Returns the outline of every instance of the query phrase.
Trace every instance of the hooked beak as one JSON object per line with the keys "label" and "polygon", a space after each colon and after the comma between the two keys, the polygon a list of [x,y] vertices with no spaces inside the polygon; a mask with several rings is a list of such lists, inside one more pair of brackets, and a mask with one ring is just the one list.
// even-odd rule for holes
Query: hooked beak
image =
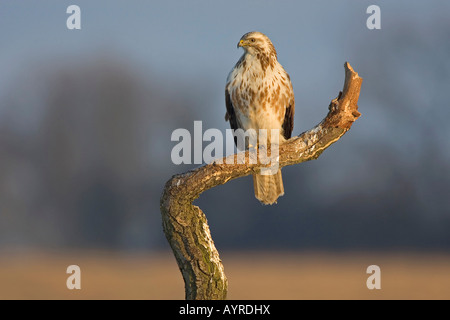
{"label": "hooked beak", "polygon": [[240,40],[237,45],[237,48],[242,47],[244,47],[246,44],[244,40]]}

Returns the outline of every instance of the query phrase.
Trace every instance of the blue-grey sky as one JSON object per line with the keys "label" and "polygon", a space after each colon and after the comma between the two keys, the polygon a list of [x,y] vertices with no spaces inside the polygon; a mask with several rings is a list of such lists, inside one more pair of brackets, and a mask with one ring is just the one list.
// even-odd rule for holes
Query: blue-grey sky
{"label": "blue-grey sky", "polygon": [[[236,44],[241,35],[248,31],[258,30],[268,34],[277,48],[280,61],[291,75],[299,112],[296,116],[296,123],[307,126],[323,112],[315,112],[314,107],[326,104],[341,87],[344,61],[349,61],[367,82],[372,81],[364,66],[372,62],[355,50],[357,46],[364,47],[374,55],[393,48],[379,47],[380,39],[400,28],[410,29],[418,37],[426,39],[431,31],[429,25],[439,25],[439,20],[449,19],[450,3],[446,1],[417,2],[399,1],[217,1],[46,1],[1,0],[0,5],[0,40],[2,44],[0,55],[0,95],[5,94],[17,73],[42,61],[54,61],[63,65],[81,61],[98,52],[110,52],[138,68],[156,73],[167,83],[171,81],[195,83],[199,87],[205,87],[212,93],[210,105],[220,109],[223,104],[223,88],[227,74],[242,53],[236,49]],[[73,3],[81,7],[82,30],[67,30],[66,25],[66,8]],[[366,28],[366,9],[371,4],[378,4],[381,9],[381,30],[371,31]]]}
{"label": "blue-grey sky", "polygon": [[[236,49],[236,44],[241,35],[248,31],[257,30],[266,33],[272,40],[277,48],[279,59],[290,74],[296,95],[297,106],[296,125],[304,130],[321,117],[323,112],[317,108],[329,102],[341,87],[343,75],[343,63],[348,60],[365,80],[361,100],[365,101],[370,82],[380,79],[372,79],[368,69],[376,60],[377,54],[396,49],[380,46],[381,39],[401,29],[410,29],[414,37],[426,40],[434,32],[434,28],[448,19],[450,5],[448,1],[415,2],[401,1],[217,1],[46,1],[1,0],[0,5],[0,40],[2,44],[0,55],[0,97],[8,91],[17,74],[43,62],[54,61],[55,65],[76,63],[100,52],[108,52],[141,70],[155,72],[165,85],[173,81],[192,84],[209,92],[211,111],[206,117],[213,117],[216,109],[223,113],[223,87],[228,73],[242,52]],[[75,3],[81,8],[82,30],[67,30],[66,25],[66,7]],[[367,6],[377,3],[381,9],[381,30],[368,30],[366,26]],[[376,121],[366,124],[374,129],[381,124]],[[355,47],[366,48],[363,56]],[[373,107],[364,112],[378,112]]]}

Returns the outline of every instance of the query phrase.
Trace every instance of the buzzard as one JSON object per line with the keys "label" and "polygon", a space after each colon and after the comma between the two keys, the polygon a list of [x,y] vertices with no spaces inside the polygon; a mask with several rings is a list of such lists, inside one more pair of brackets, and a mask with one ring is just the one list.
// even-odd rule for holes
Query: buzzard
{"label": "buzzard", "polygon": [[[290,138],[292,133],[295,107],[293,88],[289,76],[277,59],[277,53],[270,39],[261,32],[249,32],[242,36],[236,47],[244,48],[244,53],[229,74],[225,89],[226,112],[225,120],[230,122],[232,130],[242,129],[246,131],[253,128],[258,133],[260,128],[268,130],[275,129],[279,130],[279,142],[281,143]],[[270,175],[254,174],[253,177],[255,197],[263,204],[274,204],[280,196],[284,195],[284,188],[280,169],[274,174]]]}

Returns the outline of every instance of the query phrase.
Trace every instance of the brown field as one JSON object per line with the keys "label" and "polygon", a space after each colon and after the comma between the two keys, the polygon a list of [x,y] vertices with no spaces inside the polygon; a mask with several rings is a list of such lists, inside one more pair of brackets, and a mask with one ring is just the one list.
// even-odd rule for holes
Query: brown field
{"label": "brown field", "polygon": [[[228,299],[450,299],[450,255],[446,254],[368,253],[241,253],[225,252],[221,255],[229,283]],[[174,258],[170,253],[136,254],[124,254],[99,252],[69,253],[14,253],[2,253],[0,263],[0,299],[184,299],[184,284]],[[80,265],[81,271],[81,290],[68,290],[66,286],[66,267],[72,264]],[[367,275],[366,268],[373,263],[381,267],[381,290],[368,290],[366,286]]]}

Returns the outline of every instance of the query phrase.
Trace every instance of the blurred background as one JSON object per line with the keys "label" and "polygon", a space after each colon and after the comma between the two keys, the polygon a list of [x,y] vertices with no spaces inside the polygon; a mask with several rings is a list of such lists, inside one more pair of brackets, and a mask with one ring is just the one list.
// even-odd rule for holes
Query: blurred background
{"label": "blurred background", "polygon": [[[203,120],[203,130],[216,127],[224,132],[230,126],[225,120],[224,86],[227,75],[243,52],[235,47],[242,34],[256,29],[269,35],[277,50],[279,60],[291,76],[296,98],[294,135],[310,129],[326,115],[329,102],[343,89],[344,61],[348,61],[364,80],[358,105],[362,116],[347,134],[317,160],[282,169],[286,193],[275,206],[263,207],[254,197],[251,177],[240,178],[206,192],[195,202],[207,215],[212,234],[230,281],[230,298],[450,298],[450,107],[446,95],[450,87],[450,4],[447,0],[412,3],[408,1],[278,1],[112,1],[0,0],[0,267],[0,298],[132,298],[157,299],[184,298],[183,282],[162,230],[159,201],[164,184],[172,175],[189,170],[197,165],[173,165],[169,156],[175,143],[170,140],[173,129],[185,128],[192,132],[194,120]],[[365,288],[366,267],[376,263],[394,280],[376,294]],[[65,287],[65,267],[78,263],[91,285],[76,294]],[[81,7],[81,30],[68,30],[66,8],[73,3]],[[381,30],[368,30],[366,8],[373,3],[381,7]],[[269,285],[257,289],[260,276],[269,279]],[[252,260],[267,268],[256,273]],[[280,272],[297,276],[277,279]],[[325,274],[338,282],[331,286]]]}

